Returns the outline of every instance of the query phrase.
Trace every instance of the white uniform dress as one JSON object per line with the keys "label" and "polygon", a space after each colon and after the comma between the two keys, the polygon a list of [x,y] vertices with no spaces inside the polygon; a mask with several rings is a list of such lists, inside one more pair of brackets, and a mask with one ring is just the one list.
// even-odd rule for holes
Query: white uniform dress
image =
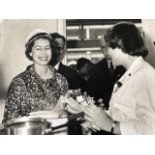
{"label": "white uniform dress", "polygon": [[120,85],[119,89],[115,84],[110,102],[110,106],[109,111],[110,115],[113,119],[114,120],[120,122],[120,126],[121,134],[155,134],[155,69],[141,57],[138,57],[133,63],[128,70],[121,78],[119,81]]}

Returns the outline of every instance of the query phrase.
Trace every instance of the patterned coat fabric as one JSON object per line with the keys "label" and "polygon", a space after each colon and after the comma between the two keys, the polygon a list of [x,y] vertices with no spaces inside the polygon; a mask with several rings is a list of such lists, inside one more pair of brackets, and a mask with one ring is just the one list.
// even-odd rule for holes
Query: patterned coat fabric
{"label": "patterned coat fabric", "polygon": [[43,81],[37,73],[36,73],[33,65],[27,67],[26,71],[23,72],[14,78],[11,83],[7,93],[5,109],[3,122],[4,122],[10,119],[24,116],[28,116],[31,112],[34,112],[44,110],[49,110],[54,108],[58,101],[60,96],[66,94],[68,90],[68,85],[67,81],[61,74],[57,73],[54,69],[50,68],[54,72],[54,76],[50,79],[44,80]]}

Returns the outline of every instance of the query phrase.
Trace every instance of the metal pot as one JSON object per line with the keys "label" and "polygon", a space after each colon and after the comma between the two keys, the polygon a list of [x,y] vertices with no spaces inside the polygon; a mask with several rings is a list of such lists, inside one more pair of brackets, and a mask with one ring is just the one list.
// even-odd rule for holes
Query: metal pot
{"label": "metal pot", "polygon": [[4,124],[4,128],[0,129],[0,135],[40,135],[51,134],[49,135],[58,134],[68,134],[67,128],[69,123],[70,122],[74,121],[81,117],[83,117],[83,112],[81,112],[81,113],[73,115],[66,119],[67,118],[52,118],[50,119],[38,117],[34,117],[30,116],[28,117],[24,117],[13,119],[9,121]]}
{"label": "metal pot", "polygon": [[37,117],[38,118],[32,117],[34,118],[28,117],[23,117],[21,118],[13,119],[9,121],[4,124],[5,128],[4,131],[6,135],[43,135],[47,133],[48,132],[53,130],[51,126],[51,123],[49,122],[45,119]]}

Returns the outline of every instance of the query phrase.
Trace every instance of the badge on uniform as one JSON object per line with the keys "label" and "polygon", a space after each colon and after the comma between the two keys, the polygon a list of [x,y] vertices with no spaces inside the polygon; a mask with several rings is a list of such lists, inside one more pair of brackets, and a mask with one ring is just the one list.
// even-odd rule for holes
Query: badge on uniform
{"label": "badge on uniform", "polygon": [[117,81],[114,86],[114,91],[112,92],[117,92],[117,91],[122,85],[123,84],[119,81]]}

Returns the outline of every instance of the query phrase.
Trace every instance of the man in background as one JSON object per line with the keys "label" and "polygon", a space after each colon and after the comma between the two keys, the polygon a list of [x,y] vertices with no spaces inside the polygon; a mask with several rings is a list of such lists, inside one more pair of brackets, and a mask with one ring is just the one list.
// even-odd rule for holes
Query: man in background
{"label": "man in background", "polygon": [[85,83],[76,70],[73,69],[68,66],[64,65],[62,62],[63,59],[65,55],[66,51],[66,41],[65,37],[61,35],[58,33],[51,33],[51,36],[56,43],[57,43],[58,47],[58,51],[55,53],[53,54],[57,54],[57,58],[56,62],[55,69],[67,79],[69,85],[69,89],[78,89],[80,88],[83,92],[85,89],[86,85]]}
{"label": "man in background", "polygon": [[[55,65],[55,69],[67,79],[69,87],[69,89],[81,89],[82,92],[84,92],[86,88],[86,84],[85,82],[78,73],[77,71],[70,67],[63,64],[62,61],[65,55],[66,51],[66,41],[65,37],[57,33],[51,33],[51,36],[57,45],[58,46],[58,50],[52,53],[55,54],[56,54],[57,60],[55,60],[55,64],[52,65]],[[74,122],[70,122],[68,126],[68,133],[71,135],[80,135],[82,134],[82,130],[79,122],[73,121]]]}
{"label": "man in background", "polygon": [[104,104],[105,108],[108,109],[109,107],[109,101],[111,97],[111,95],[113,88],[115,82],[123,75],[125,71],[124,67],[120,66],[114,69],[112,65],[111,60],[110,61],[108,57],[106,54],[105,56],[106,50],[104,42],[105,42],[103,37],[101,37],[99,41],[100,41],[100,45],[101,49],[102,52],[104,57],[97,63],[92,66],[89,70],[88,75],[89,73],[88,84],[88,88],[89,86],[88,93],[89,95],[94,97],[94,98],[97,102],[100,98]]}

